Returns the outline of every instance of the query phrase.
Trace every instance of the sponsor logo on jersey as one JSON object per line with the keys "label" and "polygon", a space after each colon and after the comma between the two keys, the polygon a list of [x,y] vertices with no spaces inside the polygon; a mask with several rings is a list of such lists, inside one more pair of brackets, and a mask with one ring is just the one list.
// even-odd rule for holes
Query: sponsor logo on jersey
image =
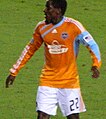
{"label": "sponsor logo on jersey", "polygon": [[51,54],[60,54],[65,53],[69,50],[68,49],[65,45],[59,44],[60,43],[56,40],[54,40],[51,45],[48,45],[50,55]]}
{"label": "sponsor logo on jersey", "polygon": [[67,32],[63,32],[61,35],[62,39],[67,39],[68,37],[68,33]]}

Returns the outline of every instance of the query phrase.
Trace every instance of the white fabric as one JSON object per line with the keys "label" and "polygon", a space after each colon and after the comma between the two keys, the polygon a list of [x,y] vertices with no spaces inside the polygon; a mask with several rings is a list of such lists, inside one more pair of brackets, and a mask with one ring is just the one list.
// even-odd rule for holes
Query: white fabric
{"label": "white fabric", "polygon": [[59,106],[64,116],[67,116],[74,113],[78,113],[86,111],[85,106],[83,102],[82,97],[80,91],[80,89],[65,89],[53,88],[44,86],[40,86],[38,87],[37,100],[36,98],[37,105],[36,109],[38,112],[38,110],[46,113],[50,115],[56,115],[57,107]]}

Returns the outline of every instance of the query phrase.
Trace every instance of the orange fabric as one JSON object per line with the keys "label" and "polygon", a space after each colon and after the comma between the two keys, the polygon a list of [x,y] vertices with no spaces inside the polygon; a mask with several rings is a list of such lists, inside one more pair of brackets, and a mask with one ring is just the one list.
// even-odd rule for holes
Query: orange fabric
{"label": "orange fabric", "polygon": [[89,51],[90,52],[93,63],[92,66],[95,66],[99,69],[101,66],[102,62],[100,61],[99,63],[97,57],[95,55],[88,46],[87,48]]}
{"label": "orange fabric", "polygon": [[[47,25],[43,22],[39,23],[35,29],[32,40],[26,47],[23,52],[21,56],[15,65],[12,66],[14,67],[10,69],[11,74],[13,75],[17,75],[19,71],[31,57],[34,53],[41,45],[43,43],[44,43],[45,57],[45,63],[41,73],[39,85],[42,86],[47,86],[59,88],[78,88],[80,87],[79,82],[79,78],[77,70],[76,62],[76,58],[74,54],[74,41],[77,36],[86,29],[78,22],[72,19],[68,18],[66,18],[62,24],[56,26],[51,24]],[[94,62],[95,64],[95,61]]]}

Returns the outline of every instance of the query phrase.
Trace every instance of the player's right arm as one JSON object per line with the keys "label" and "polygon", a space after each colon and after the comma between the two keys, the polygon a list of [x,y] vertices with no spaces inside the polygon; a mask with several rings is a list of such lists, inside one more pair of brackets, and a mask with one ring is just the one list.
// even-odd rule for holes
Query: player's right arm
{"label": "player's right arm", "polygon": [[36,27],[36,28],[34,32],[32,40],[28,43],[22,52],[20,57],[19,58],[10,70],[10,74],[9,75],[7,78],[5,83],[6,87],[10,87],[8,86],[14,83],[12,82],[16,79],[15,78],[17,75],[19,71],[23,66],[24,68],[24,66],[29,60],[33,55],[38,48],[42,45],[43,41],[39,32],[39,27]]}

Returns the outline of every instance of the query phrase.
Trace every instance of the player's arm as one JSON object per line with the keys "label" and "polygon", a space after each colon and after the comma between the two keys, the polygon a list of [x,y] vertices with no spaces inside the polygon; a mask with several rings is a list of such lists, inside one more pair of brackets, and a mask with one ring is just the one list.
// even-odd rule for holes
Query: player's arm
{"label": "player's arm", "polygon": [[81,33],[77,38],[77,43],[80,43],[87,47],[87,48],[89,51],[91,55],[92,60],[93,64],[92,62],[92,66],[91,70],[93,74],[92,75],[93,78],[98,78],[100,73],[99,74],[99,69],[101,65],[101,57],[99,48],[97,44],[91,35],[88,31],[85,31]]}
{"label": "player's arm", "polygon": [[33,55],[38,48],[42,45],[43,41],[39,33],[35,30],[35,32],[34,32],[32,40],[28,43],[22,52],[21,55],[17,61],[10,70],[10,74],[7,78],[5,84],[6,82],[6,87],[10,87],[8,86],[14,83],[12,82],[16,79],[15,78],[17,75],[19,71],[23,66],[24,68],[24,66],[29,60]]}

